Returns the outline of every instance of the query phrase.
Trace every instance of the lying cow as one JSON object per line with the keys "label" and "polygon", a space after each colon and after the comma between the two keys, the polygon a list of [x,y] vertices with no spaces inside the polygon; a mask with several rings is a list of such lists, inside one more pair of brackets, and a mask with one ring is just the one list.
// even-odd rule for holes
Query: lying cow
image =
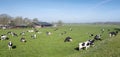
{"label": "lying cow", "polygon": [[101,35],[96,35],[94,38],[94,40],[102,40],[101,37]]}
{"label": "lying cow", "polygon": [[10,41],[9,40],[8,46],[9,50],[12,50],[13,43]]}
{"label": "lying cow", "polygon": [[26,42],[25,38],[21,38],[20,41],[22,42]]}
{"label": "lying cow", "polygon": [[9,38],[5,35],[1,35],[1,40],[7,40]]}
{"label": "lying cow", "polygon": [[69,37],[65,37],[67,38],[63,41],[66,42],[71,42],[72,40],[72,38],[68,36]]}

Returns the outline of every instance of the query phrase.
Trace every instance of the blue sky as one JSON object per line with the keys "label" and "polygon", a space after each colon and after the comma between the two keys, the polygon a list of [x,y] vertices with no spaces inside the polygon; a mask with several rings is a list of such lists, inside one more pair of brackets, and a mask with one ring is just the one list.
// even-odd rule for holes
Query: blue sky
{"label": "blue sky", "polygon": [[70,23],[68,22],[73,23],[94,22],[105,22],[109,21],[112,22],[112,21],[116,22],[120,22],[120,0],[0,0],[0,14],[1,14],[5,13],[10,15],[11,16],[15,17],[16,16],[21,16],[25,18],[26,17],[31,18],[29,19],[38,18],[40,21],[55,22],[59,20],[62,20],[63,22]]}

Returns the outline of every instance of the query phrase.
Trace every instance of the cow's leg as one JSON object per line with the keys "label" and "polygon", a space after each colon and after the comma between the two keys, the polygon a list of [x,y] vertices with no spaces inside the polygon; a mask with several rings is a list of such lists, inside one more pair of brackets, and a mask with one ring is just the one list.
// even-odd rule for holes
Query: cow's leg
{"label": "cow's leg", "polygon": [[79,50],[83,49],[81,48],[83,47],[79,46]]}
{"label": "cow's leg", "polygon": [[109,34],[109,38],[110,37],[113,35]]}

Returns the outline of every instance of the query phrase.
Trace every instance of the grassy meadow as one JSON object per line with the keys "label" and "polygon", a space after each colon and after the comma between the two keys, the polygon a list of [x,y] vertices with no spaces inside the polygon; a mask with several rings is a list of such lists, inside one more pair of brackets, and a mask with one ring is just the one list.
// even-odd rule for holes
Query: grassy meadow
{"label": "grassy meadow", "polygon": [[[27,28],[19,29],[21,28],[14,29],[10,29],[4,30],[0,29],[0,35],[5,34],[9,31],[16,32],[19,36],[18,37],[9,35],[7,35],[9,38],[9,40],[1,40],[0,43],[0,57],[120,57],[120,39],[120,34],[119,34],[115,37],[109,37],[108,32],[109,32],[108,29],[110,29],[110,31],[114,31],[116,27],[119,31],[120,29],[120,27],[115,25],[93,25],[83,24],[81,25],[67,25],[59,27],[57,27],[58,29],[57,31],[53,31],[57,28],[53,27],[41,28],[37,29],[38,31],[42,33],[38,33],[32,32],[33,33],[27,32],[25,31],[30,30],[32,30],[32,28]],[[77,45],[81,42],[82,42],[86,41],[90,39],[93,39],[93,37],[89,37],[90,34],[88,33],[93,33],[94,35],[99,34],[103,35],[102,36],[101,38],[104,40],[100,41],[95,41],[95,46],[93,47],[88,48],[88,50],[81,50],[79,51],[74,49],[79,46]],[[12,41],[13,45],[14,46],[16,47],[11,50],[9,50],[7,45],[9,41]],[[74,40],[71,42],[64,42],[64,39],[68,36],[69,36]],[[21,37],[25,37],[27,41],[26,43],[19,42]],[[32,39],[31,36],[33,34],[37,34],[37,39]],[[52,33],[50,36],[46,35],[46,31],[48,31]],[[19,32],[26,32],[24,36],[19,35],[21,33]],[[105,32],[103,33],[101,33],[101,29],[105,29]],[[63,34],[65,30],[68,33],[61,35],[62,32]],[[68,30],[71,28],[72,28],[72,31]]]}

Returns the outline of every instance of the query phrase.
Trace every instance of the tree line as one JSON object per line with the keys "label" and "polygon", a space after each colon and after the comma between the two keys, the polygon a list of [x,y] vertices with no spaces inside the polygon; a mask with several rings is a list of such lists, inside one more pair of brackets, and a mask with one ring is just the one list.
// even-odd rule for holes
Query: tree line
{"label": "tree line", "polygon": [[11,25],[9,26],[21,25],[21,24],[24,25],[25,24],[31,26],[32,24],[32,22],[37,22],[40,21],[36,18],[32,19],[26,18],[28,17],[24,18],[20,16],[14,17],[9,16],[11,15],[5,14],[0,14],[0,25]]}

